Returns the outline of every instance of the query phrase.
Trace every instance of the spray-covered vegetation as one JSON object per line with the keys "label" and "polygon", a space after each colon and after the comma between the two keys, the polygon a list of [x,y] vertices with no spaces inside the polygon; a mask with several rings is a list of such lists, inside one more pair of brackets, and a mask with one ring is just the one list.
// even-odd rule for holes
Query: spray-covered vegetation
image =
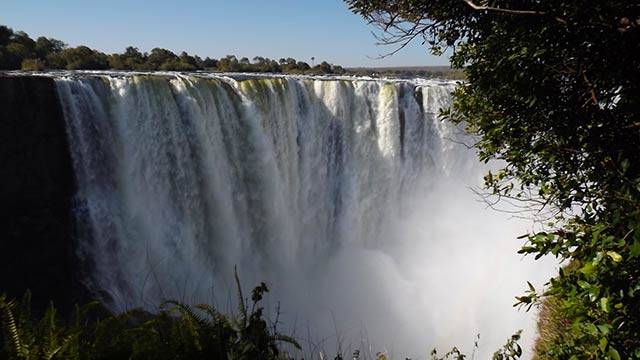
{"label": "spray-covered vegetation", "polygon": [[537,257],[555,256],[567,264],[544,290],[531,288],[528,293],[517,298],[518,304],[530,308],[546,299],[545,321],[537,357],[548,359],[640,358],[640,151],[640,8],[637,1],[501,1],[347,0],[350,8],[381,28],[379,35],[382,42],[401,48],[416,38],[423,39],[437,55],[449,48],[453,49],[452,64],[465,70],[467,81],[455,90],[453,107],[443,115],[454,122],[466,124],[467,130],[479,139],[475,145],[483,162],[498,158],[506,164],[501,170],[487,174],[485,184],[491,205],[498,199],[511,204],[510,209],[520,209],[519,215],[538,220],[538,230],[522,236],[526,243],[520,252]]}
{"label": "spray-covered vegetation", "polygon": [[301,348],[293,338],[277,333],[276,324],[271,325],[266,321],[260,302],[268,290],[264,282],[252,290],[250,304],[244,297],[236,274],[238,309],[234,315],[226,315],[211,305],[205,304],[192,306],[176,301],[167,301],[160,305],[159,311],[152,313],[137,308],[120,314],[112,314],[96,301],[77,308],[69,319],[60,317],[52,303],[42,316],[35,316],[32,312],[29,292],[19,301],[7,299],[4,295],[0,295],[0,359],[30,360],[51,359],[264,359],[290,359],[289,354],[280,350],[283,342],[293,348]]}
{"label": "spray-covered vegetation", "polygon": [[[35,315],[31,305],[31,295],[28,291],[20,301],[0,295],[0,359],[14,360],[69,359],[196,359],[263,360],[323,359],[344,360],[348,358],[355,360],[391,360],[385,351],[372,354],[356,349],[348,354],[339,351],[333,356],[314,350],[306,354],[295,338],[277,333],[277,322],[270,324],[266,320],[260,302],[268,289],[264,283],[252,289],[251,306],[247,305],[236,276],[239,306],[235,314],[227,315],[208,304],[189,305],[178,301],[166,301],[160,305],[159,311],[153,313],[137,308],[118,314],[110,313],[100,302],[91,302],[83,306],[76,306],[70,317],[62,317],[52,303],[41,315]],[[523,355],[523,349],[518,343],[522,331],[518,331],[508,339],[504,346],[493,353],[492,360],[517,360]],[[479,342],[478,334],[471,354],[467,355],[455,347],[442,355],[434,348],[429,355],[430,360],[475,360]]]}

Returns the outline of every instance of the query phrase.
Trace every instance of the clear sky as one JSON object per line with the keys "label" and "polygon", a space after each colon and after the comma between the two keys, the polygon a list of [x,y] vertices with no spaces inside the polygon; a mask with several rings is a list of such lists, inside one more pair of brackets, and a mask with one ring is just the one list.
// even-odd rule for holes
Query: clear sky
{"label": "clear sky", "polygon": [[155,47],[162,47],[177,52],[184,51],[204,57],[209,56],[217,58],[230,54],[252,58],[257,55],[271,58],[292,57],[310,62],[310,57],[345,66],[407,66],[448,65],[448,57],[434,57],[418,42],[392,57],[379,60],[374,58],[392,49],[376,46],[371,32],[372,28],[361,18],[351,13],[342,0],[158,0],[154,1],[126,0],[95,1],[89,0],[1,0],[0,24],[26,32],[32,37],[45,36],[57,38],[73,46],[85,45],[107,53],[122,52],[129,44],[147,52]]}

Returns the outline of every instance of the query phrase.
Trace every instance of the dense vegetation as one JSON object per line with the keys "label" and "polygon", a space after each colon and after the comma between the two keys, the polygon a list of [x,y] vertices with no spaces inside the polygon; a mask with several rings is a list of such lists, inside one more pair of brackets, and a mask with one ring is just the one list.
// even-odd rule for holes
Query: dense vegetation
{"label": "dense vegetation", "polygon": [[349,75],[358,76],[375,76],[401,78],[415,78],[417,77],[456,80],[462,80],[465,78],[464,71],[457,69],[452,69],[448,67],[440,66],[431,66],[429,67],[392,67],[370,68],[349,68],[347,71]]}
{"label": "dense vegetation", "polygon": [[308,63],[291,58],[283,58],[276,60],[257,56],[253,58],[253,62],[246,58],[237,59],[233,54],[220,59],[204,58],[183,52],[179,56],[166,49],[158,48],[152,49],[150,53],[143,53],[134,47],[127,47],[123,53],[108,55],[85,46],[69,47],[63,42],[52,38],[40,37],[35,40],[31,39],[25,32],[19,31],[15,32],[10,28],[0,24],[0,70],[29,70],[33,71],[47,69],[86,70],[129,70],[148,71],[152,70],[177,71],[190,71],[201,70],[231,72],[261,72],[303,74],[342,74],[346,71],[340,66],[330,64],[324,61],[312,67]]}
{"label": "dense vegetation", "polygon": [[640,151],[640,4],[636,1],[603,0],[599,1],[564,0],[560,1],[506,0],[479,1],[465,0],[346,0],[352,10],[380,27],[379,39],[400,49],[415,38],[423,39],[435,54],[453,48],[452,65],[465,70],[467,81],[456,89],[453,107],[443,114],[446,118],[466,125],[468,131],[479,139],[475,145],[482,160],[501,159],[507,164],[499,171],[487,174],[485,181],[490,201],[501,200],[511,211],[519,209],[521,214],[538,220],[538,231],[521,237],[527,241],[520,252],[538,257],[553,255],[563,260],[565,266],[543,292],[532,287],[528,293],[518,298],[518,303],[528,308],[545,300],[545,317],[536,356],[541,359],[640,358]]}
{"label": "dense vegetation", "polygon": [[288,354],[280,350],[280,344],[285,343],[294,348],[300,348],[297,342],[291,338],[277,333],[276,324],[270,326],[264,318],[260,302],[267,289],[265,283],[253,289],[251,307],[246,303],[236,274],[239,307],[235,316],[227,316],[210,305],[197,305],[193,307],[179,302],[168,301],[161,305],[159,312],[153,314],[139,309],[134,309],[118,315],[111,314],[98,303],[90,303],[82,307],[77,307],[70,321],[62,320],[52,304],[41,317],[33,316],[30,304],[30,293],[26,294],[22,301],[8,300],[4,295],[0,295],[0,359],[24,360],[37,359],[236,359],[256,360],[290,359]]}

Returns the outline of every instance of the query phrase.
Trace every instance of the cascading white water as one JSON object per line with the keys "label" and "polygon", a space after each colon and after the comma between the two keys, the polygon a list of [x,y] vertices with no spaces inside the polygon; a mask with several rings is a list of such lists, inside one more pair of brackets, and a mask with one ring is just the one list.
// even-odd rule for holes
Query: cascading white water
{"label": "cascading white water", "polygon": [[[213,302],[226,309],[229,303],[233,267],[237,266],[246,288],[265,280],[272,289],[270,311],[281,301],[283,326],[290,332],[320,340],[328,336],[334,339],[318,344],[331,354],[337,345],[363,349],[368,343],[378,351],[394,351],[396,355],[425,355],[432,345],[469,344],[477,331],[488,337],[487,351],[524,323],[523,316],[511,313],[509,304],[532,270],[515,257],[513,239],[522,225],[507,224],[503,216],[491,215],[475,202],[467,186],[478,184],[482,170],[471,151],[449,140],[461,130],[438,120],[438,110],[450,102],[451,83],[290,77],[253,77],[236,80],[226,76],[162,74],[115,74],[58,75],[56,82],[65,115],[78,185],[77,212],[81,227],[78,252],[87,265],[86,285],[117,311],[136,306],[152,307],[167,297],[192,302]],[[492,288],[493,283],[504,285],[507,290]]]}

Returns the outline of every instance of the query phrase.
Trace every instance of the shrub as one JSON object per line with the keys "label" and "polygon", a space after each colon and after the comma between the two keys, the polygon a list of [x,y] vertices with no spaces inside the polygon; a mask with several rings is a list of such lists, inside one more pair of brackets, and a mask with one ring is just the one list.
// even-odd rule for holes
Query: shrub
{"label": "shrub", "polygon": [[21,69],[25,71],[42,71],[45,67],[45,65],[43,61],[39,59],[35,58],[27,58],[29,59],[24,59],[21,64]]}
{"label": "shrub", "polygon": [[29,292],[21,301],[9,300],[4,295],[0,296],[0,311],[2,330],[0,334],[0,359],[22,360],[39,359],[223,359],[249,360],[258,359],[273,360],[290,358],[278,348],[279,341],[301,348],[296,341],[269,328],[263,316],[263,309],[259,304],[268,289],[264,282],[252,290],[252,306],[247,306],[236,274],[239,306],[237,314],[229,316],[220,312],[211,305],[205,304],[192,306],[176,301],[167,301],[160,305],[160,312],[153,314],[138,308],[121,314],[112,314],[96,301],[77,308],[69,322],[62,321],[52,303],[40,320],[32,316]]}

